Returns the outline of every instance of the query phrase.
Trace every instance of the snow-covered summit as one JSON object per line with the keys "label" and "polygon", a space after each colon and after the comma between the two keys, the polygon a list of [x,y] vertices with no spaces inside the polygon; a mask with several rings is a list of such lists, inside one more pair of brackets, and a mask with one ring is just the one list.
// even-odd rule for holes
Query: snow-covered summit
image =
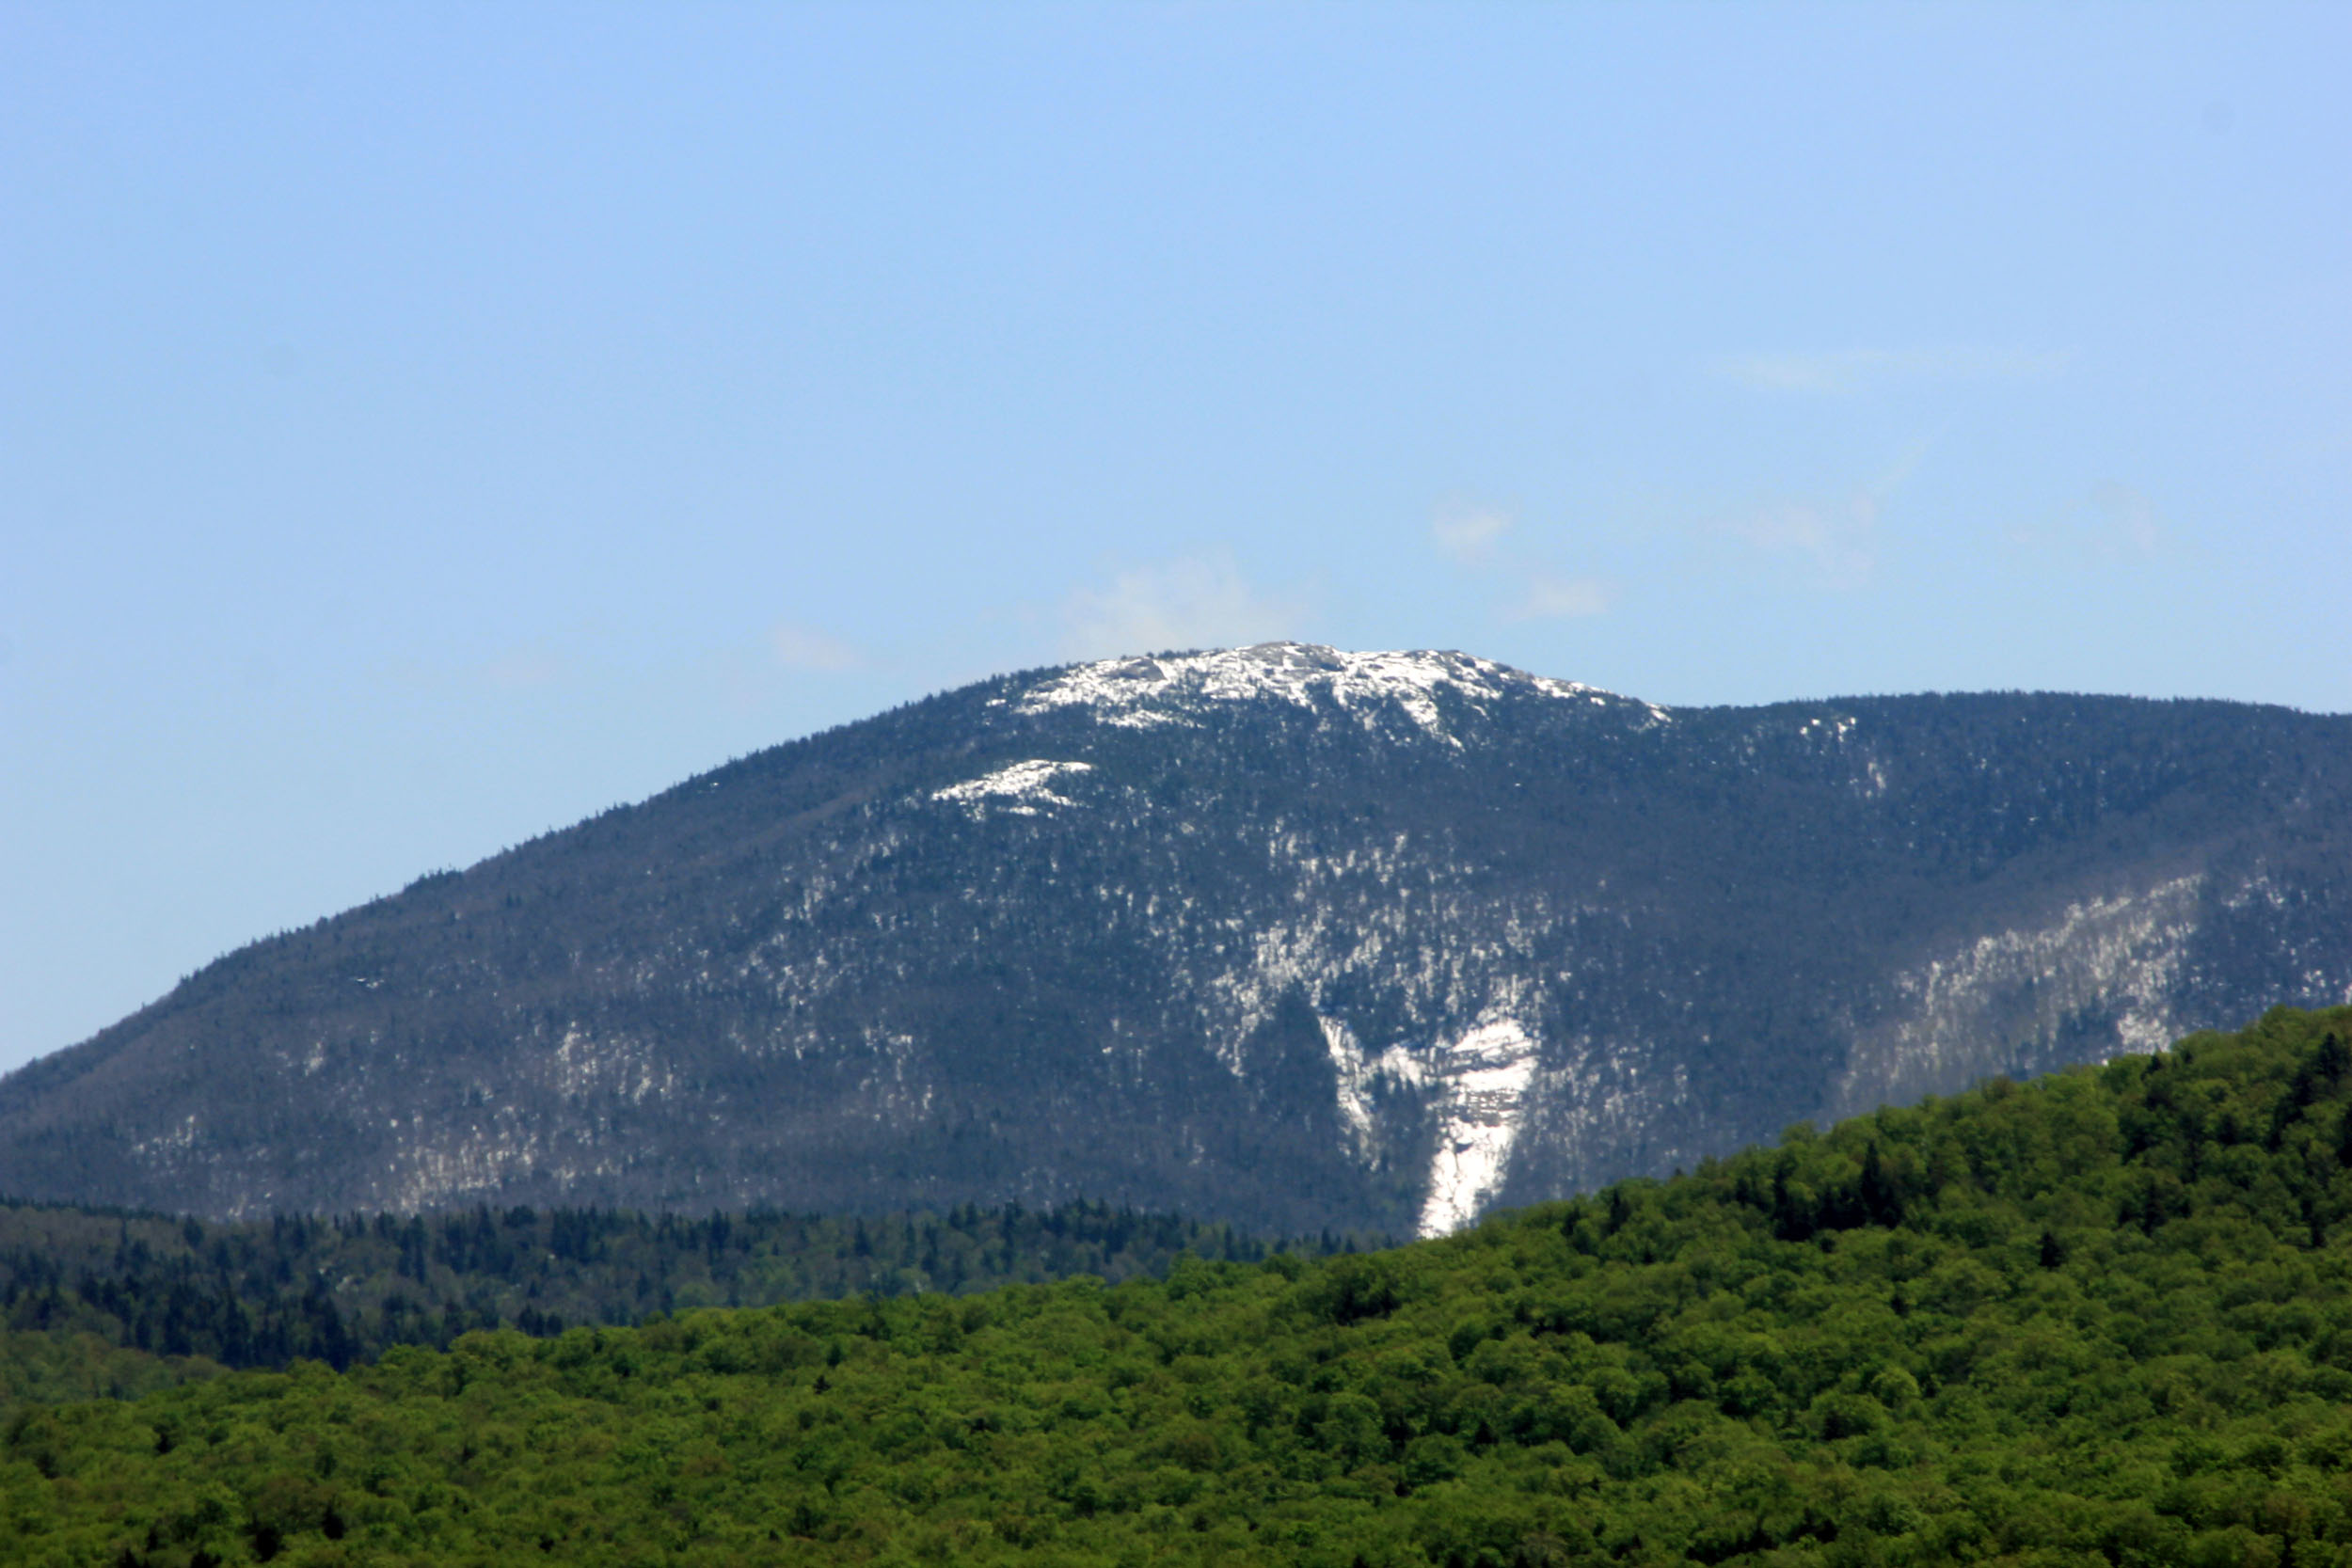
{"label": "snow-covered summit", "polygon": [[[1029,715],[1074,705],[1088,707],[1104,723],[1138,729],[1183,721],[1184,710],[1203,703],[1273,700],[1312,708],[1327,702],[1368,718],[1382,707],[1396,707],[1431,735],[1444,735],[1435,694],[1448,689],[1481,705],[1515,690],[1603,705],[1627,700],[1595,687],[1534,674],[1454,651],[1345,652],[1316,644],[1283,641],[1180,656],[1119,658],[1075,666],[1021,696],[1015,710]],[[1668,718],[1665,710],[1643,704],[1655,721]]]}

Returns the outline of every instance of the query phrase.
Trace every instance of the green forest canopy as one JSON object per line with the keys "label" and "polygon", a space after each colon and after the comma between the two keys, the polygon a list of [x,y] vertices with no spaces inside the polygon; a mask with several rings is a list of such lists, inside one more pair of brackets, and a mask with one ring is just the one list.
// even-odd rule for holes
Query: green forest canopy
{"label": "green forest canopy", "polygon": [[2352,1014],[2280,1011],[2238,1036],[2198,1035],[2169,1052],[1890,1110],[1656,1181],[1493,1218],[1460,1236],[1376,1254],[1243,1263],[1181,1259],[1167,1278],[680,1313],[640,1327],[467,1334],[446,1352],[399,1347],[373,1366],[229,1374],[138,1399],[20,1410],[0,1435],[0,1558],[29,1564],[947,1562],[1427,1564],[1885,1562],[2295,1564],[2352,1562]]}

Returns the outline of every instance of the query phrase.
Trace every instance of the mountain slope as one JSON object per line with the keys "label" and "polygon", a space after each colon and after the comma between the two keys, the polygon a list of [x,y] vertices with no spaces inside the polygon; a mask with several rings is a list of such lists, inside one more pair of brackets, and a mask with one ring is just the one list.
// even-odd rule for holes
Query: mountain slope
{"label": "mountain slope", "polygon": [[1086,1196],[1228,1219],[1264,1230],[1444,1230],[1477,1210],[1696,1162],[1786,1124],[2154,1044],[2280,1001],[2329,1004],[2352,993],[2352,721],[2233,705],[2010,694],[1670,710],[1454,654],[1354,654],[1279,644],[1006,676],[744,759],[657,797],[223,959],[100,1037],[0,1081],[0,1192],[240,1215],[295,1209],[405,1209],[472,1200],[864,1210]]}

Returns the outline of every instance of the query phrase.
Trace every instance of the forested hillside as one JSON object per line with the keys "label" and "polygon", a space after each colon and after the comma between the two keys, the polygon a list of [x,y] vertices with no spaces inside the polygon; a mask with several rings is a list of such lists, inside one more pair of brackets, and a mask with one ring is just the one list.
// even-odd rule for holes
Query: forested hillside
{"label": "forested hillside", "polygon": [[398,1349],[372,1367],[231,1374],[139,1400],[21,1412],[0,1435],[0,1554],[24,1564],[939,1562],[1495,1565],[1697,1562],[2320,1564],[2352,1560],[2352,1013],[2279,1010],[2245,1033],[1852,1120],[1657,1181],[1493,1218],[1449,1240],[1316,1262],[1181,1260],[1165,1282],[1075,1281],[989,1292],[682,1313],[640,1328],[466,1335],[449,1352]]}
{"label": "forested hillside", "polygon": [[[398,1345],[447,1346],[463,1333],[505,1327],[546,1338],[575,1324],[620,1325],[680,1308],[932,1291],[957,1293],[1083,1274],[1114,1281],[1163,1273],[1178,1255],[1254,1261],[1268,1244],[1221,1227],[1082,1203],[1047,1211],[957,1209],[942,1215],[823,1217],[762,1211],[698,1219],[622,1212],[484,1208],[429,1216],[285,1217],[226,1227],[160,1216],[0,1203],[0,1412],[16,1402],[132,1393],[232,1367],[273,1367],[307,1357],[341,1369]],[[1356,1246],[1361,1239],[1326,1234],[1282,1243],[1311,1256]]]}

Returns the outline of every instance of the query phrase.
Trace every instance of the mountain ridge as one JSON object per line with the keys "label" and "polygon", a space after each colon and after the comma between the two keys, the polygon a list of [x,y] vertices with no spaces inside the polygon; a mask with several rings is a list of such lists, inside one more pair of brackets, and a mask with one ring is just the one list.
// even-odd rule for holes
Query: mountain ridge
{"label": "mountain ridge", "polygon": [[225,958],[93,1039],[0,1080],[0,1186],[21,1196],[258,1215],[274,1208],[406,1209],[480,1200],[864,1209],[1084,1197],[1178,1209],[1265,1229],[1444,1230],[1492,1203],[1550,1196],[1721,1153],[1786,1123],[2153,1045],[2282,1000],[2316,1005],[2352,995],[2351,720],[2227,704],[2018,694],[1844,699],[1749,708],[1667,708],[1455,653],[1361,654],[1272,643],[1006,674],[740,759],[651,797]]}

